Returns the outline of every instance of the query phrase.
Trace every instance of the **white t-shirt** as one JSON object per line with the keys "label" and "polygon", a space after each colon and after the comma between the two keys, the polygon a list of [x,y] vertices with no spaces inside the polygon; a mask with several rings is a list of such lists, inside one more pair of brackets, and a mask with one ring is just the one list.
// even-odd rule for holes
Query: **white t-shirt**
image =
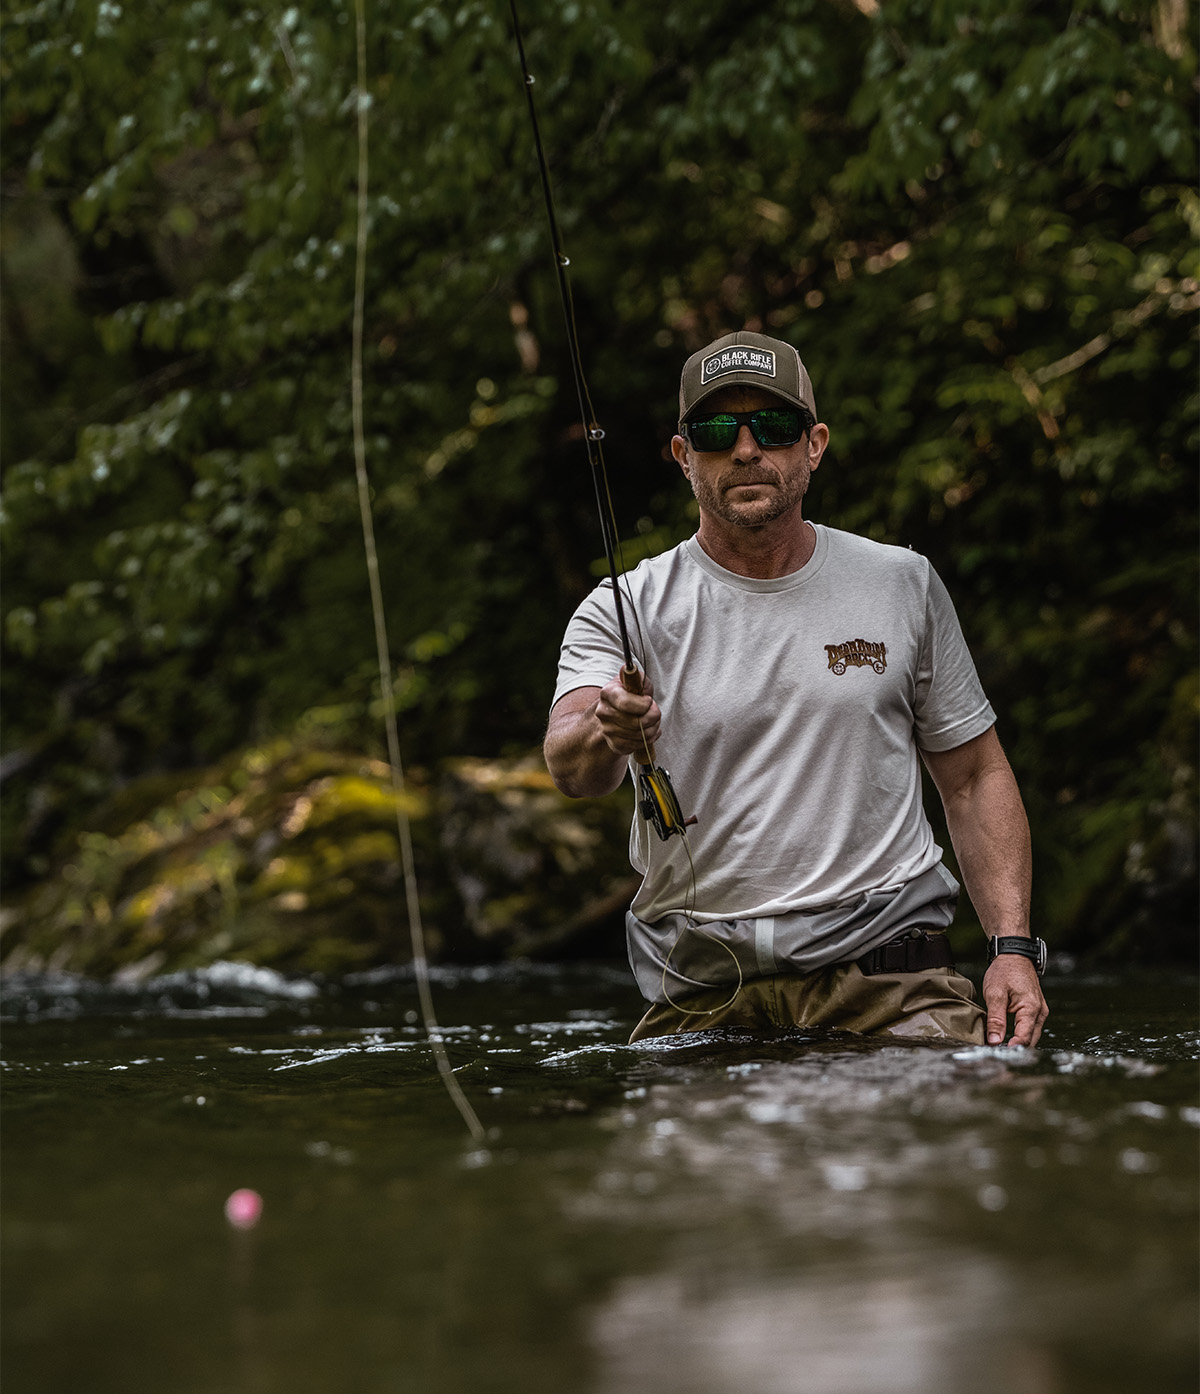
{"label": "white t-shirt", "polygon": [[[630,847],[631,862],[644,878],[631,914],[645,925],[684,913],[699,924],[814,915],[882,899],[937,868],[942,884],[953,887],[922,806],[918,746],[931,752],[952,749],[989,729],[996,721],[977,676],[946,589],[924,556],[816,524],[815,553],[801,570],[778,579],[752,579],[727,571],[708,556],[694,537],[622,577],[634,659],[650,676],[664,720],[655,756],[669,772],[685,816],[698,818],[687,837],[662,841],[635,812]],[[554,700],[579,687],[607,685],[623,664],[611,587],[607,579],[579,606],[565,633]],[[834,959],[880,938],[860,923],[850,945],[828,950]]]}

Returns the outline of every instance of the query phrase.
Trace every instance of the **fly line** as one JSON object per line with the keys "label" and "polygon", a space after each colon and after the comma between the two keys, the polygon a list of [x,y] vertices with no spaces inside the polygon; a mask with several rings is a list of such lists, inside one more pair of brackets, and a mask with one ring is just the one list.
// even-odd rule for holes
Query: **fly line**
{"label": "fly line", "polygon": [[357,85],[357,222],[351,375],[353,445],[359,507],[370,590],[379,671],[381,695],[405,889],[413,971],[417,987],[423,1025],[442,1082],[476,1143],[483,1142],[487,1134],[453,1073],[434,1010],[417,883],[404,773],[401,759],[385,615],[376,548],[366,460],[363,406],[363,342],[366,262],[368,239],[368,122],[370,102],[366,82],[366,33],[365,0],[355,0]]}

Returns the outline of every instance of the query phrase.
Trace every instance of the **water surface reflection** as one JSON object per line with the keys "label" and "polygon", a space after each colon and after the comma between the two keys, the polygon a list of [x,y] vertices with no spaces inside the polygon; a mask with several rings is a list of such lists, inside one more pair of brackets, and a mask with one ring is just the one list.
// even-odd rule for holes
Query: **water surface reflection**
{"label": "water surface reflection", "polygon": [[[473,1149],[440,1088],[415,1018],[415,990],[403,973],[323,985],[225,968],[124,989],[59,979],[6,986],[6,1372],[18,1390],[241,1391],[666,1394],[837,1394],[871,1390],[998,1394],[1194,1389],[1196,1233],[1195,983],[1170,975],[1120,979],[1068,977],[1053,985],[1055,1016],[1038,1052],[874,1044],[828,1035],[755,1040],[726,1033],[625,1046],[639,1005],[620,966],[447,971],[435,985],[452,1061],[492,1137]],[[233,1189],[252,1186],[265,1199],[261,1223],[246,1233],[228,1227],[222,1206]]]}

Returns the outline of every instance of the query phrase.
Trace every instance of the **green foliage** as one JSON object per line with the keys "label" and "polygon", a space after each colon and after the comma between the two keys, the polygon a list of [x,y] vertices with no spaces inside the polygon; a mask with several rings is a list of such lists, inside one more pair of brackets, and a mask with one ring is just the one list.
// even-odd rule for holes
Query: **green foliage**
{"label": "green foliage", "polygon": [[[760,327],[799,344],[834,443],[814,486],[812,516],[928,552],[955,594],[1030,808],[1038,849],[1040,922],[1067,944],[1178,922],[1195,872],[1195,312],[1198,302],[1194,10],[1168,4],[890,1],[870,17],[834,0],[779,0],[767,7],[528,2],[522,8],[594,398],[607,434],[615,502],[632,557],[690,532],[693,515],[668,455],[677,371],[686,354],[730,327]],[[54,849],[115,788],[150,771],[186,768],[287,730],[336,729],[337,740],[375,746],[377,686],[350,450],[349,365],[357,166],[352,7],[247,9],[217,0],[134,8],[112,0],[44,1],[9,15],[3,32],[4,320],[6,852],[15,881],[46,872]],[[529,746],[539,738],[561,624],[587,587],[599,546],[506,6],[470,1],[368,9],[370,156],[365,418],[371,475],[406,757],[418,762]]]}

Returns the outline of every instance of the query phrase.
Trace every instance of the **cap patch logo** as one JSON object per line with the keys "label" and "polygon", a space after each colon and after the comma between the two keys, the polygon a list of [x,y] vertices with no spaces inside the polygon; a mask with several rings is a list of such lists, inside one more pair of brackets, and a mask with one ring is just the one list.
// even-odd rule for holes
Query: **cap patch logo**
{"label": "cap patch logo", "polygon": [[751,347],[733,346],[709,357],[702,363],[701,376],[702,385],[713,379],[734,372],[751,372],[774,378],[776,374],[775,351]]}
{"label": "cap patch logo", "polygon": [[883,642],[872,642],[857,638],[837,645],[825,645],[829,668],[834,674],[841,675],[845,673],[848,666],[871,666],[876,673],[882,674],[887,667],[886,646]]}

